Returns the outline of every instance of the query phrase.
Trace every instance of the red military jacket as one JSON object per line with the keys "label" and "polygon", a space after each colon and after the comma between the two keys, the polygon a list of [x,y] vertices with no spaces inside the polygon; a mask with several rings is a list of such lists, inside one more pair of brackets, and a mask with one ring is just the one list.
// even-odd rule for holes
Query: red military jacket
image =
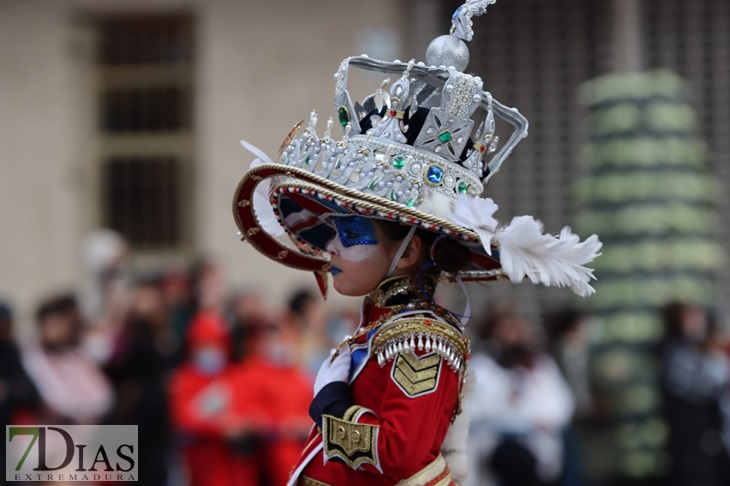
{"label": "red military jacket", "polygon": [[450,484],[450,474],[439,452],[449,427],[460,408],[460,397],[469,351],[469,342],[463,335],[458,321],[431,300],[434,284],[429,278],[426,283],[429,291],[424,291],[424,277],[409,276],[387,280],[364,302],[362,321],[355,335],[342,344],[350,346],[352,359],[349,384],[354,404],[340,417],[324,415],[321,428],[314,427],[299,461],[293,470],[288,485],[320,486],[335,485],[391,485],[410,478],[413,485]]}

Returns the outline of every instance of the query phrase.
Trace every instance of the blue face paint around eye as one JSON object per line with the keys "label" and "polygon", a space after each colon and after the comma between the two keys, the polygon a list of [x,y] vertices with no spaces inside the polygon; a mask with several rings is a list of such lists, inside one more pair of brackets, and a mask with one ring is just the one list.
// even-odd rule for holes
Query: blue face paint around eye
{"label": "blue face paint around eye", "polygon": [[374,225],[369,219],[358,216],[350,217],[335,217],[334,220],[338,235],[342,245],[346,248],[358,245],[377,245],[378,241]]}

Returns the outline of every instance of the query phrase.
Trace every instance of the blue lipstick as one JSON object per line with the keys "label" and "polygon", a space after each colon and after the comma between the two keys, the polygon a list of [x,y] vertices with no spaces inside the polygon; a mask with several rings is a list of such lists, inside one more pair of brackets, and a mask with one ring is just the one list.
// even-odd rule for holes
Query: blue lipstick
{"label": "blue lipstick", "polygon": [[331,272],[333,276],[338,274],[342,272],[343,271],[335,266],[331,266]]}

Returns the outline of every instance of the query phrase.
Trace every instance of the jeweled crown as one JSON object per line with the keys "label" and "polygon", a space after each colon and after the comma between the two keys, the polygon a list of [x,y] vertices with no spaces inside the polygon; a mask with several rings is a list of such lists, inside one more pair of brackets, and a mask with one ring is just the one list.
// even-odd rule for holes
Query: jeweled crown
{"label": "jeweled crown", "polygon": [[[470,0],[460,7],[453,16],[451,33],[437,38],[429,46],[425,62],[378,61],[363,55],[344,59],[335,75],[335,105],[338,123],[345,133],[341,141],[333,140],[331,132],[335,124],[331,117],[322,137],[316,133],[317,116],[313,112],[303,134],[290,140],[281,155],[281,163],[305,169],[332,181],[360,191],[431,212],[443,199],[454,200],[459,194],[480,195],[488,179],[496,172],[514,147],[527,134],[528,122],[516,109],[504,106],[483,89],[483,79],[463,72],[468,62],[469,53],[464,40],[472,39],[471,16],[484,13],[493,0]],[[353,103],[347,85],[351,67],[388,74],[400,74],[400,78],[387,89],[390,81],[386,78],[375,92],[360,102]],[[512,129],[507,141],[500,145],[496,120],[506,121]]]}

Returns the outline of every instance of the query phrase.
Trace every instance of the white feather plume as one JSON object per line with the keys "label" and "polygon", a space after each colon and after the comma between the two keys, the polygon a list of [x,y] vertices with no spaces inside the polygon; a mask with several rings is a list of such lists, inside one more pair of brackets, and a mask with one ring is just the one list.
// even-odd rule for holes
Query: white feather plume
{"label": "white feather plume", "polygon": [[428,194],[425,195],[424,200],[418,207],[419,210],[438,217],[448,219],[450,213],[452,209],[453,200],[446,195],[435,191]]}
{"label": "white feather plume", "polygon": [[260,162],[259,165],[264,163],[271,164],[273,163],[269,156],[263,151],[257,147],[250,143],[245,140],[241,139],[240,142],[241,146],[246,149],[263,162]]}
{"label": "white feather plume", "polygon": [[453,211],[449,213],[448,219],[477,233],[486,252],[491,256],[491,241],[497,231],[498,221],[492,216],[498,209],[497,204],[490,198],[485,199],[477,197],[471,197],[464,195],[460,195],[453,204]]}
{"label": "white feather plume", "polygon": [[520,216],[514,218],[509,225],[499,229],[493,238],[500,244],[500,260],[504,273],[514,282],[521,282],[526,276],[534,283],[541,283],[548,286],[569,287],[577,294],[584,297],[596,292],[589,284],[590,280],[594,279],[593,270],[584,266],[599,256],[602,244],[594,234],[582,242],[566,225],[558,237],[543,233],[543,224],[530,216]]}
{"label": "white feather plume", "polygon": [[[252,202],[255,216],[263,230],[270,235],[276,238],[283,237],[286,235],[284,228],[282,227],[273,211],[269,198],[269,192],[271,183],[269,179],[264,179],[257,185],[252,197]],[[266,164],[273,163],[269,157],[261,150],[244,140],[240,140],[241,145],[257,157],[250,165],[250,169]]]}

